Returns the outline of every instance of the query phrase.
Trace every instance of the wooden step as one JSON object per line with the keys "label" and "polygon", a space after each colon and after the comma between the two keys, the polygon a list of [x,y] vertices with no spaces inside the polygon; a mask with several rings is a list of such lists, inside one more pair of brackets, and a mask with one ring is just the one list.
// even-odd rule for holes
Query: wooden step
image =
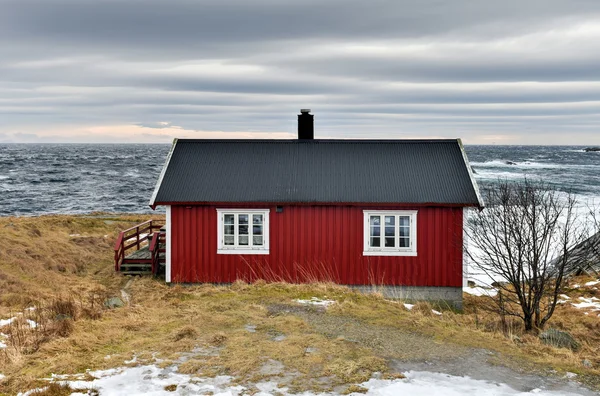
{"label": "wooden step", "polygon": [[150,267],[152,266],[151,263],[122,263],[121,266],[121,268],[125,267],[134,268],[141,268]]}
{"label": "wooden step", "polygon": [[122,271],[120,272],[124,275],[150,275],[153,273],[149,270],[147,271]]}

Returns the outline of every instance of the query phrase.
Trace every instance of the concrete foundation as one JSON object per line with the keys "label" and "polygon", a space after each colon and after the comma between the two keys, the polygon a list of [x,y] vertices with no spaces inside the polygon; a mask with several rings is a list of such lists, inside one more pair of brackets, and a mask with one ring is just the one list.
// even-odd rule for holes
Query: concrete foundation
{"label": "concrete foundation", "polygon": [[461,287],[442,287],[420,286],[376,286],[350,285],[349,287],[364,293],[381,293],[385,298],[405,300],[419,300],[440,302],[444,302],[458,310],[462,310],[463,306],[463,291]]}

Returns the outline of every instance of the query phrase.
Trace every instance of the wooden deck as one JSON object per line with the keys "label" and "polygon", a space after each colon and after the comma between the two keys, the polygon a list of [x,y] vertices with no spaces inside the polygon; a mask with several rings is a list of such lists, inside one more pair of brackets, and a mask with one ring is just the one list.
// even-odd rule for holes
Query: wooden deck
{"label": "wooden deck", "polygon": [[161,224],[157,224],[151,220],[121,232],[114,247],[115,255],[115,270],[126,275],[139,275],[150,274],[157,275],[164,273],[165,261],[165,243],[166,235]]}
{"label": "wooden deck", "polygon": [[[145,246],[140,249],[129,254],[125,257],[125,260],[130,261],[139,260],[143,260],[148,261],[152,259],[152,253],[149,246]],[[160,254],[159,252],[159,258],[162,260],[166,259],[165,258],[165,252],[161,252]]]}

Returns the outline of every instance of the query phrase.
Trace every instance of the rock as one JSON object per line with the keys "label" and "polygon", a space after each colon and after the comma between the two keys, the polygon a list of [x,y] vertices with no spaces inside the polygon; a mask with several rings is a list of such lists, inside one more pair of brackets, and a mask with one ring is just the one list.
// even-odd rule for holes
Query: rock
{"label": "rock", "polygon": [[474,281],[470,280],[469,279],[467,283],[469,288],[470,286],[471,288],[476,287],[476,283]]}
{"label": "rock", "polygon": [[586,152],[598,152],[600,151],[600,147],[588,147],[583,150]]}
{"label": "rock", "polygon": [[569,379],[572,379],[578,376],[576,375],[578,374],[570,372],[566,372],[565,377]]}
{"label": "rock", "polygon": [[586,359],[583,359],[582,364],[584,367],[588,368],[592,368],[593,366],[593,365],[590,360]]}
{"label": "rock", "polygon": [[111,297],[106,300],[104,304],[107,308],[111,309],[123,307],[125,305],[121,298],[117,297]]}
{"label": "rock", "polygon": [[505,161],[505,164],[508,165],[517,165],[517,163],[512,161]]}
{"label": "rock", "polygon": [[543,332],[539,336],[540,340],[544,343],[552,346],[562,348],[567,348],[576,351],[580,349],[580,344],[567,332],[551,328]]}

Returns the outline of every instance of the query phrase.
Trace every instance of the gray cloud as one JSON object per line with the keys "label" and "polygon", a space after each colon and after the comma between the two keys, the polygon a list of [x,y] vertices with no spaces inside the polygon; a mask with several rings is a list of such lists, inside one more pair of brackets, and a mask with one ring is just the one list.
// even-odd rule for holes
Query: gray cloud
{"label": "gray cloud", "polygon": [[[563,135],[576,136],[579,144],[600,143],[594,129],[600,118],[600,4],[597,0],[459,1],[420,0],[326,1],[283,2],[276,0],[211,0],[200,2],[188,0],[0,0],[0,140],[47,141],[105,141],[82,132],[87,128],[122,125],[139,127],[138,141],[171,139],[148,131],[181,131],[282,132],[295,130],[295,115],[300,107],[314,108],[319,137],[348,137],[463,136],[466,142],[479,142],[500,134],[512,142],[564,143]],[[115,134],[105,139],[126,139]]]}

